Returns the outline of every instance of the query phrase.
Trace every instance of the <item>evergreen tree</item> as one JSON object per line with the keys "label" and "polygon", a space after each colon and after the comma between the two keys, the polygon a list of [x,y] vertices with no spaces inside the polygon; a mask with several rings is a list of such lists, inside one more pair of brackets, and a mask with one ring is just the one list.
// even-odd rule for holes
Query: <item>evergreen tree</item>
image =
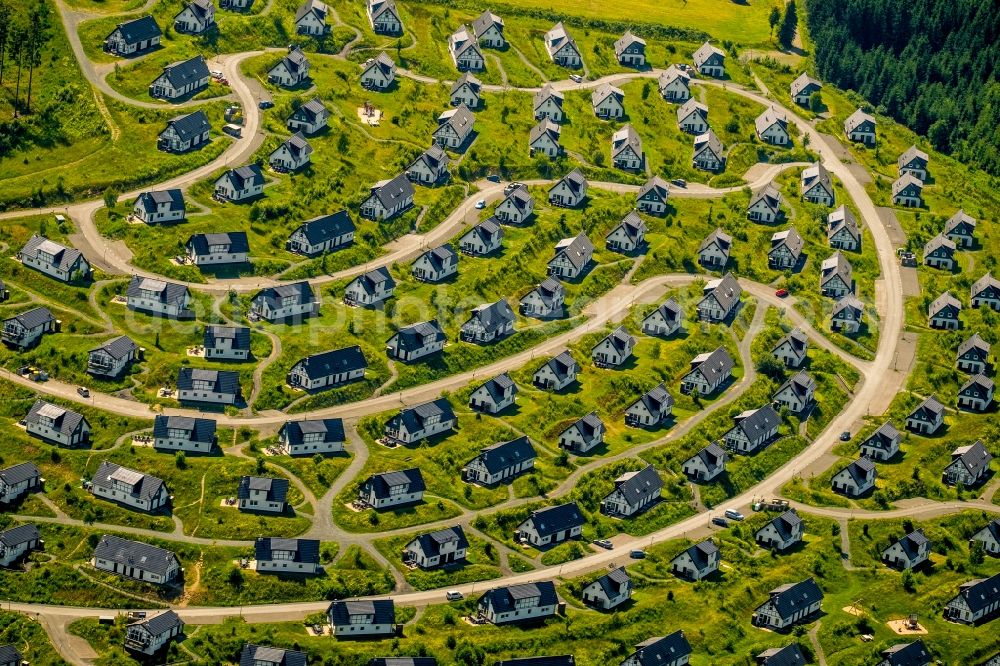
{"label": "evergreen tree", "polygon": [[778,34],[779,43],[786,49],[791,49],[797,29],[797,9],[795,4],[795,0],[790,0],[786,7],[783,19]]}
{"label": "evergreen tree", "polygon": [[773,37],[776,28],[781,21],[781,11],[777,6],[773,6],[770,11],[769,18],[770,33]]}

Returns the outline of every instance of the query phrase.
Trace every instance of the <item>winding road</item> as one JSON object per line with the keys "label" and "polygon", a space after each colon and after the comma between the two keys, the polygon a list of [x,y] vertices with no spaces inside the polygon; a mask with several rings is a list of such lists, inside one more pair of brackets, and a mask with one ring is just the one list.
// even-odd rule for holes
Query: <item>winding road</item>
{"label": "winding road", "polygon": [[[862,378],[849,402],[812,444],[764,480],[707,513],[701,513],[642,537],[620,537],[614,550],[593,552],[582,559],[504,577],[507,585],[574,576],[620,562],[628,550],[679,537],[707,528],[710,516],[728,509],[746,510],[755,498],[778,495],[783,485],[831,452],[841,431],[850,430],[867,415],[882,413],[904,385],[908,369],[896,369],[897,350],[904,325],[901,275],[890,236],[865,189],[831,143],[809,123],[771,97],[731,84],[696,79],[692,84],[725,87],[728,92],[784,112],[845,188],[872,234],[881,269],[876,306],[882,326],[874,361],[862,361],[846,353],[813,328],[788,302],[776,298],[771,287],[741,279],[742,287],[761,303],[741,346],[747,382],[752,381],[752,363],[748,363],[750,342],[762,324],[765,307],[778,307],[816,343],[859,369]],[[573,329],[495,363],[400,392],[310,412],[308,418],[338,416],[352,421],[367,415],[421,402],[559,351],[576,340],[626,316],[635,303],[654,302],[669,287],[685,285],[704,276],[683,274],[652,277],[638,284],[620,284],[584,309],[585,321]],[[223,167],[244,163],[262,143],[261,118],[251,89],[240,71],[241,62],[264,51],[219,56],[219,62],[244,110],[246,133],[213,162],[155,187],[186,188]],[[427,247],[455,236],[475,215],[475,200],[502,197],[502,185],[485,183],[428,234],[406,236],[375,262],[311,280],[315,284],[348,278],[376,266],[406,261]],[[91,201],[70,206],[0,214],[0,220],[51,211],[68,211],[80,231],[73,241],[91,262],[110,273],[152,275],[139,270],[97,231],[92,218],[103,202]],[[316,512],[308,536],[369,545],[375,535],[349,534],[333,523],[329,508],[334,499],[364,467],[369,451],[353,427],[347,428],[352,461],[321,499],[309,496]],[[328,601],[281,603],[236,608],[184,607],[177,611],[188,624],[211,624],[239,614],[250,622],[296,620],[327,607]],[[894,510],[877,512],[798,505],[803,511],[840,520],[850,518],[930,517],[967,509],[997,510],[986,501],[942,502],[912,499]],[[113,614],[114,610],[10,602],[9,608],[42,618],[58,649],[74,663],[88,663],[75,656],[77,648],[65,632],[66,623],[79,618]],[[146,405],[96,393],[87,401],[77,395],[75,386],[55,382],[39,385],[3,371],[0,377],[44,393],[125,415],[149,419],[155,414]],[[57,0],[65,28],[87,78],[103,93],[106,82],[83,53],[76,30],[81,18]],[[231,290],[246,291],[279,281],[253,278],[188,285],[191,289],[218,295]],[[583,83],[553,81],[558,90],[590,89],[598,85],[659,76],[660,69],[640,72],[616,74]],[[219,424],[269,429],[289,418],[282,413],[243,417],[219,415]],[[106,525],[99,528],[201,544],[247,545],[245,541],[207,539]],[[442,590],[393,594],[396,604],[420,606],[444,601]],[[670,196],[714,197],[746,187],[715,189],[692,183],[687,192],[675,191]],[[788,164],[763,167],[749,186],[756,189],[770,182],[779,172],[802,164]],[[659,445],[695,426],[709,408],[661,439],[644,446]],[[639,188],[615,183],[590,183],[594,187],[627,194]],[[401,69],[398,74],[434,85],[440,81]],[[739,397],[735,387],[709,409],[713,409]],[[584,469],[580,467],[556,492],[566,492]],[[476,583],[449,587],[471,595]],[[65,518],[24,517],[39,522],[65,522]],[[192,415],[194,410],[166,409],[166,413]],[[124,193],[119,200],[131,200],[138,192]],[[638,446],[621,455],[635,455]],[[486,91],[506,88],[486,85]],[[591,465],[607,464],[604,458]]]}

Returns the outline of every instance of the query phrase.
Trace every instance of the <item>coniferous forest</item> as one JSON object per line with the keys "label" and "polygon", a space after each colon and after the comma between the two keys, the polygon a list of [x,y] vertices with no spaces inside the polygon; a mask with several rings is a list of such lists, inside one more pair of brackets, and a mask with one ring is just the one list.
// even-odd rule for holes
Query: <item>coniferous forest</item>
{"label": "coniferous forest", "polygon": [[935,147],[994,174],[1000,174],[1000,83],[996,75],[1000,60],[1000,0],[807,0],[807,24],[815,46],[818,75],[842,88],[855,90],[880,110],[927,137]]}

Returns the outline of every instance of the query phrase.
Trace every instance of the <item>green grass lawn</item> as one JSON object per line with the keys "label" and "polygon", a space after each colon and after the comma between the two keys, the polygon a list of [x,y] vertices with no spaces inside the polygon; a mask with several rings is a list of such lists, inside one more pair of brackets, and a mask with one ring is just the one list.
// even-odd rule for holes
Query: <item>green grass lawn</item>
{"label": "green grass lawn", "polygon": [[459,584],[500,578],[499,559],[496,546],[491,542],[466,532],[469,546],[464,564],[429,570],[407,567],[402,562],[401,553],[404,547],[420,533],[416,533],[377,540],[375,544],[380,553],[401,572],[408,583],[418,590],[441,588]]}

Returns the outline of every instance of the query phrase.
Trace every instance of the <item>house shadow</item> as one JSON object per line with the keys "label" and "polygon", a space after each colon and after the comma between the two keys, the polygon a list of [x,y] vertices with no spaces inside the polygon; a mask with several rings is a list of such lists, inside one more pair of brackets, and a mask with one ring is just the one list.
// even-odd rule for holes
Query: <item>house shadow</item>
{"label": "house shadow", "polygon": [[109,53],[110,55],[114,55],[127,61],[132,62],[153,54],[163,49],[165,47],[161,44],[155,44],[143,50],[140,50],[130,54]]}
{"label": "house shadow", "polygon": [[472,129],[459,146],[454,148],[449,148],[454,152],[464,154],[471,146],[479,136],[479,131],[475,129]]}

